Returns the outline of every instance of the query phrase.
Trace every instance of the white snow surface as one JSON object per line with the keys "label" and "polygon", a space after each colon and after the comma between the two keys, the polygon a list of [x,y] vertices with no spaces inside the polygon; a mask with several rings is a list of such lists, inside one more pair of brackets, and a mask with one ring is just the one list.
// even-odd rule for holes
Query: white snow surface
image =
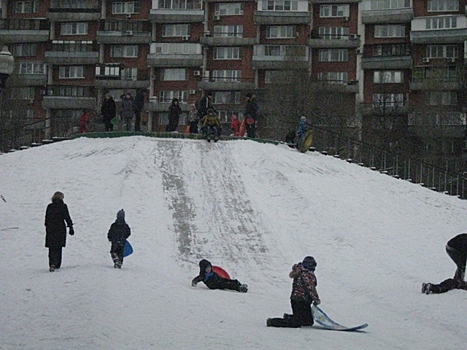
{"label": "white snow surface", "polygon": [[[455,265],[445,252],[445,244],[452,236],[465,231],[467,202],[331,157],[312,152],[302,154],[284,145],[263,144],[245,140],[208,143],[202,140],[163,139],[133,136],[118,138],[96,139],[82,138],[0,155],[0,247],[0,349],[349,349],[465,349],[467,342],[465,307],[467,303],[467,291],[456,290],[440,295],[424,295],[420,290],[422,282],[439,282],[454,275]],[[266,327],[266,319],[290,313],[291,266],[309,255],[314,256],[318,264],[316,272],[322,309],[334,320],[349,327],[368,322],[369,327],[363,332],[337,332],[311,328],[291,329]],[[74,224],[76,236],[68,236],[61,270],[49,273],[44,224],[45,210],[54,191],[63,191]],[[191,279],[199,273],[198,263],[203,257],[226,269],[232,277],[249,285],[248,293],[207,289],[203,283],[191,288]],[[109,253],[108,230],[120,208],[125,208],[127,222],[133,231],[130,239],[135,251],[125,259],[122,270],[114,269]]]}

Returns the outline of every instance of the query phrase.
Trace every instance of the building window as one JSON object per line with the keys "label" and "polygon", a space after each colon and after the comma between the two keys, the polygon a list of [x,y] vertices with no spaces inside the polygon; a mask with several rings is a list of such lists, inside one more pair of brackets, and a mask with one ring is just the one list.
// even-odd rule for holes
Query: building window
{"label": "building window", "polygon": [[426,57],[431,58],[457,58],[458,56],[458,47],[453,45],[428,45],[426,49]]}
{"label": "building window", "polygon": [[348,73],[346,72],[320,72],[322,73],[318,73],[318,80],[324,82],[328,84],[340,84],[347,83],[348,79]]}
{"label": "building window", "polygon": [[112,57],[129,58],[136,58],[138,55],[138,46],[136,45],[112,45],[111,48],[110,56]]}
{"label": "building window", "polygon": [[174,98],[178,99],[180,103],[186,103],[188,99],[188,91],[161,91],[160,94],[160,98],[159,102],[164,103],[171,103]]}
{"label": "building window", "polygon": [[126,68],[122,69],[122,71],[121,75],[123,80],[127,80],[136,81],[137,79],[138,69],[133,67],[134,68]]}
{"label": "building window", "polygon": [[319,51],[319,62],[343,62],[348,61],[348,50],[346,49],[322,49],[320,50]]}
{"label": "building window", "polygon": [[201,1],[197,0],[159,0],[158,3],[158,8],[161,9],[183,9],[181,10],[190,9],[200,9],[201,7],[200,5]]}
{"label": "building window", "polygon": [[151,53],[161,54],[165,55],[170,54],[184,55],[201,54],[201,46],[196,44],[188,43],[152,43],[151,46]]}
{"label": "building window", "polygon": [[18,70],[17,70],[19,74],[45,74],[46,72],[45,65],[44,63],[32,62],[20,62],[18,65]]}
{"label": "building window", "polygon": [[213,51],[213,59],[216,60],[238,60],[242,59],[241,51],[240,47],[215,47]]}
{"label": "building window", "polygon": [[23,44],[15,44],[11,45],[10,50],[13,56],[14,57],[36,56],[37,47],[37,44],[33,43],[25,44],[27,43]]}
{"label": "building window", "polygon": [[319,38],[322,39],[348,39],[349,37],[349,32],[350,28],[348,27],[320,27],[319,30]]}
{"label": "building window", "polygon": [[405,44],[391,44],[387,45],[374,45],[373,48],[373,56],[381,56],[385,57],[390,56],[405,56],[410,55],[410,49],[409,45]]}
{"label": "building window", "polygon": [[444,12],[459,11],[459,0],[428,0],[427,8],[428,12]]}
{"label": "building window", "polygon": [[39,1],[37,0],[33,0],[29,1],[17,1],[13,2],[13,13],[18,14],[29,14],[38,12],[39,6]]}
{"label": "building window", "polygon": [[404,105],[404,94],[386,94],[382,93],[384,94],[374,94],[372,95],[373,105],[375,107],[388,107],[392,108],[399,107],[403,107]]}
{"label": "building window", "polygon": [[144,25],[143,27],[144,22],[138,21],[116,20],[106,20],[104,24],[104,30],[107,31],[124,31],[131,30],[135,32],[140,32],[144,31]]}
{"label": "building window", "polygon": [[95,73],[96,77],[105,78],[113,78],[115,79],[120,78],[120,73],[121,69],[120,65],[116,64],[112,65],[108,64],[110,65],[97,65],[95,69]]}
{"label": "building window", "polygon": [[296,27],[294,26],[267,26],[266,31],[266,35],[268,39],[283,39],[287,38],[288,39],[297,37],[296,36]]}
{"label": "building window", "polygon": [[162,32],[162,36],[165,37],[176,37],[189,36],[189,30],[190,28],[188,24],[172,24],[168,25],[163,25]]}
{"label": "building window", "polygon": [[412,6],[412,1],[410,0],[372,0],[368,1],[370,4],[370,10],[385,10],[396,9],[411,8]]}
{"label": "building window", "polygon": [[263,0],[262,3],[262,10],[275,11],[297,11],[298,9],[298,1],[288,0]]}
{"label": "building window", "polygon": [[161,81],[183,81],[187,80],[187,74],[186,69],[182,68],[170,68],[168,69],[162,69],[161,72]]}
{"label": "building window", "polygon": [[241,77],[241,70],[213,70],[212,75],[211,77],[213,81],[225,81],[229,82],[236,81],[240,81]]}
{"label": "building window", "polygon": [[11,88],[10,97],[11,99],[30,100],[34,99],[35,92],[34,87],[19,87],[15,88]]}
{"label": "building window", "polygon": [[457,93],[454,91],[433,91],[426,93],[428,94],[427,98],[429,102],[429,105],[436,106],[453,106],[457,105]]}
{"label": "building window", "polygon": [[239,92],[235,92],[219,91],[214,93],[214,97],[213,102],[215,104],[240,104],[241,102],[241,98],[242,94]]}
{"label": "building window", "polygon": [[113,2],[112,5],[112,14],[132,14],[139,13],[140,11],[140,1],[130,1],[126,2]]}
{"label": "building window", "polygon": [[214,32],[213,36],[216,37],[243,37],[243,25],[227,25],[225,26],[214,26]]}
{"label": "building window", "polygon": [[59,79],[80,79],[84,78],[84,66],[60,66],[59,69]]}
{"label": "building window", "polygon": [[388,38],[405,37],[405,26],[403,25],[375,25],[375,30],[374,34],[375,38]]}
{"label": "building window", "polygon": [[338,17],[349,17],[349,10],[350,6],[347,4],[345,5],[321,5],[320,8],[320,16],[321,18]]}
{"label": "building window", "polygon": [[219,3],[215,5],[215,11],[220,15],[243,15],[243,4],[241,3]]}
{"label": "building window", "polygon": [[430,30],[431,29],[446,29],[457,28],[457,17],[453,16],[437,16],[435,17],[425,18],[426,24],[426,29]]}
{"label": "building window", "polygon": [[403,72],[401,71],[374,71],[373,83],[381,84],[402,83],[403,83]]}
{"label": "building window", "polygon": [[61,25],[61,29],[60,34],[63,35],[86,35],[88,32],[88,23],[86,22],[71,22],[67,23],[62,23]]}

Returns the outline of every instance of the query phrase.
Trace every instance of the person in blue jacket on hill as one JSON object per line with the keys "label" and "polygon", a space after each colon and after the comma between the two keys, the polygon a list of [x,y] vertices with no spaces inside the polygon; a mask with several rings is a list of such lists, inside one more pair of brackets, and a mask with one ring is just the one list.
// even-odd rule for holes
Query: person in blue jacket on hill
{"label": "person in blue jacket on hill", "polygon": [[121,268],[123,263],[123,253],[125,244],[127,239],[131,234],[131,230],[129,226],[125,221],[125,213],[123,209],[118,211],[116,220],[111,226],[108,232],[108,239],[111,244],[111,248],[110,252],[112,259],[114,263],[114,268]]}
{"label": "person in blue jacket on hill", "polygon": [[305,116],[301,116],[298,129],[297,132],[297,148],[299,148],[301,143],[303,140],[308,130],[308,126],[307,121]]}
{"label": "person in blue jacket on hill", "polygon": [[230,279],[221,277],[217,273],[213,271],[211,263],[208,260],[204,259],[199,262],[200,271],[199,275],[192,279],[192,286],[196,287],[199,282],[204,282],[206,286],[210,289],[226,289],[233,290],[246,293],[249,287],[245,284],[242,284],[237,280]]}
{"label": "person in blue jacket on hill", "polygon": [[317,280],[314,272],[317,264],[314,258],[308,255],[301,263],[294,264],[288,277],[293,278],[292,292],[290,297],[293,314],[284,314],[284,318],[267,318],[267,327],[275,327],[298,328],[302,326],[312,326],[314,323],[313,315],[311,309],[311,304],[318,305],[321,303],[316,288],[317,284]]}

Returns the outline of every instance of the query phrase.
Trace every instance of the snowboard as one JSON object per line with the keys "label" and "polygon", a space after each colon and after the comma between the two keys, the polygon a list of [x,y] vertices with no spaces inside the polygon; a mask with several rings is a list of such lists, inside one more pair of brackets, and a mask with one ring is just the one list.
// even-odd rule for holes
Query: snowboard
{"label": "snowboard", "polygon": [[213,272],[217,273],[220,277],[224,278],[231,279],[229,273],[222,268],[218,266],[213,265],[212,268]]}
{"label": "snowboard", "polygon": [[127,239],[124,246],[123,255],[123,257],[126,257],[132,254],[133,252],[133,248],[129,241]]}
{"label": "snowboard", "polygon": [[308,151],[312,144],[313,138],[313,134],[312,130],[310,130],[298,141],[297,146],[298,150],[302,153],[304,153]]}
{"label": "snowboard", "polygon": [[312,312],[314,317],[314,321],[322,328],[327,330],[346,331],[357,331],[368,327],[367,323],[352,327],[348,327],[341,325],[329,318],[327,314],[317,306],[313,304],[312,308]]}

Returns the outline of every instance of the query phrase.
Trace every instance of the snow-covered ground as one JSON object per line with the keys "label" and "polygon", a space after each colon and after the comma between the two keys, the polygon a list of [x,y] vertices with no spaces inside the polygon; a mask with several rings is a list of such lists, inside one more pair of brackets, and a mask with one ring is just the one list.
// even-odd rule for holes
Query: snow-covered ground
{"label": "snow-covered ground", "polygon": [[[420,292],[421,282],[439,282],[454,275],[455,267],[443,247],[449,238],[467,229],[466,214],[467,202],[330,157],[315,153],[302,154],[283,145],[278,146],[247,141],[229,141],[209,144],[201,140],[160,139],[135,136],[109,139],[76,139],[0,156],[0,247],[0,349],[327,349],[465,349],[467,342],[465,306],[467,302],[467,292],[458,289],[442,295],[425,295]],[[307,255],[313,255],[319,264],[316,271],[322,309],[336,321],[348,326],[370,323],[365,332],[350,333],[319,330],[266,328],[266,319],[290,312],[291,281],[288,276],[291,266]],[[55,191],[63,191],[75,226],[75,237],[68,236],[61,270],[49,273],[43,221],[46,207]],[[198,262],[202,257],[228,270],[232,276],[249,285],[249,293],[209,290],[201,283],[194,289],[189,282],[199,271]],[[125,209],[135,253],[125,260],[122,270],[113,269],[106,234],[120,208]]]}

